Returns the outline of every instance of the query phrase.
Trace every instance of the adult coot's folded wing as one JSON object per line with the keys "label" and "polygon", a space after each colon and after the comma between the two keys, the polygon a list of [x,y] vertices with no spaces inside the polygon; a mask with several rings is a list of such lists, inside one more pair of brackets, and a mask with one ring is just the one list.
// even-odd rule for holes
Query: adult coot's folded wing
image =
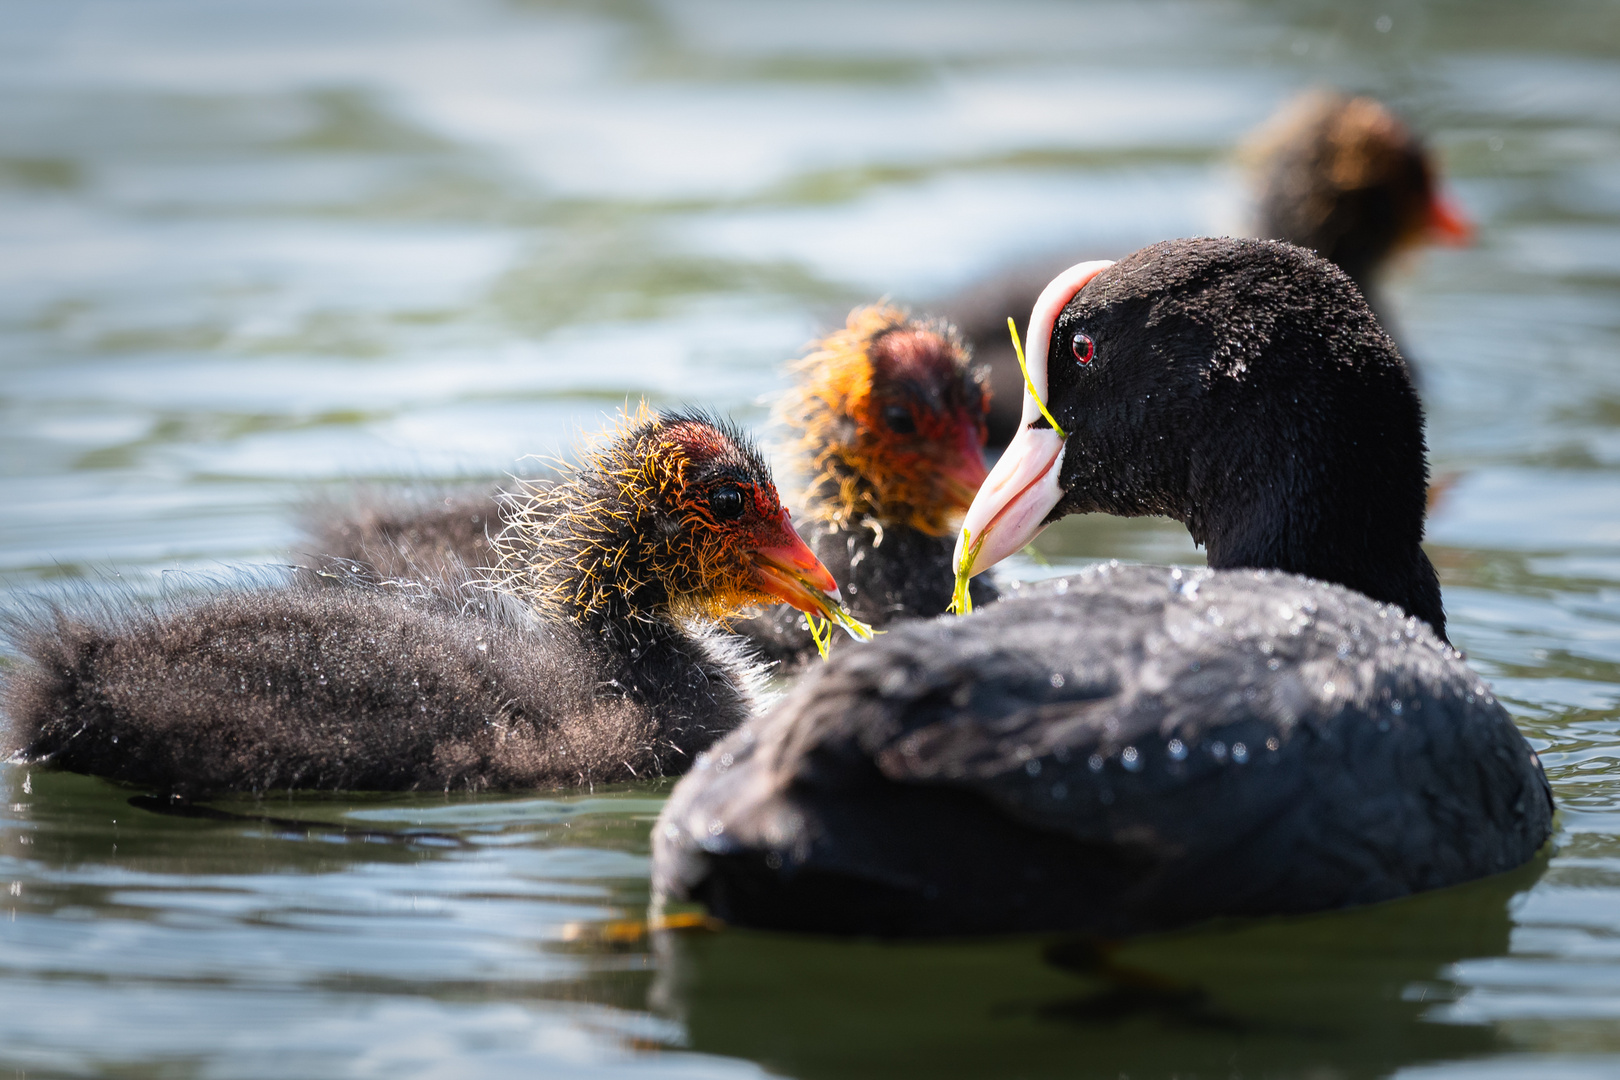
{"label": "adult coot's folded wing", "polygon": [[770,716],[722,741],[676,791],[657,830],[656,885],[664,894],[702,899],[720,916],[751,924],[895,934],[1062,928],[1125,934],[1209,917],[1311,910],[1383,899],[1518,866],[1545,838],[1551,803],[1539,768],[1511,720],[1458,655],[1418,621],[1345,589],[1283,574],[1105,567],[1035,587],[970,619],[908,624],[827,666]]}

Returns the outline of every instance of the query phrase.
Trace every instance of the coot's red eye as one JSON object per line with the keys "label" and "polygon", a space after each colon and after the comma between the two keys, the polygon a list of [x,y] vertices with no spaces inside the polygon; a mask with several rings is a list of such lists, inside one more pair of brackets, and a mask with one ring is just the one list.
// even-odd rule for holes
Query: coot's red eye
{"label": "coot's red eye", "polygon": [[1077,331],[1072,337],[1072,351],[1077,362],[1082,365],[1088,365],[1094,356],[1094,341],[1087,335]]}

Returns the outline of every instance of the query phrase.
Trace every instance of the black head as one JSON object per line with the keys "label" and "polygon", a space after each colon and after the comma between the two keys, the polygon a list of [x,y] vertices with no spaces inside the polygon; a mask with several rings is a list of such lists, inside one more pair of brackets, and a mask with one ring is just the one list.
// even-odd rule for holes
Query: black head
{"label": "black head", "polygon": [[1075,512],[1170,516],[1184,522],[1216,567],[1279,568],[1341,583],[1403,606],[1443,631],[1437,583],[1421,547],[1427,478],[1422,413],[1405,362],[1348,277],[1326,261],[1290,244],[1204,238],[1155,244],[1115,264],[1093,264],[1053,283],[1032,316],[1030,374],[1062,436],[1029,400],[1023,426],[965,522],[982,548],[975,571],[1021,545],[1046,523]]}

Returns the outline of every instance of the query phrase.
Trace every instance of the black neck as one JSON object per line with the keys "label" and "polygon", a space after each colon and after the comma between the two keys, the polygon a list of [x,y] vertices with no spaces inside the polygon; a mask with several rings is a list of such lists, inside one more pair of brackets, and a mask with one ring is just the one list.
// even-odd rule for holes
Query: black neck
{"label": "black neck", "polygon": [[643,707],[650,722],[646,737],[669,749],[679,763],[675,771],[683,771],[693,758],[753,712],[755,707],[749,663],[682,627],[664,607],[655,618],[636,612],[589,611],[569,627],[589,654],[599,702],[626,699]]}
{"label": "black neck", "polygon": [[1316,484],[1325,489],[1319,496],[1279,484],[1262,491],[1202,500],[1207,510],[1190,512],[1185,521],[1195,540],[1205,545],[1209,566],[1219,569],[1251,568],[1281,570],[1343,585],[1379,601],[1395,604],[1428,623],[1441,638],[1445,638],[1445,618],[1437,573],[1421,546],[1422,512],[1416,512],[1417,528],[1399,523],[1414,516],[1398,507],[1376,506],[1350,485]]}
{"label": "black neck", "polygon": [[[561,614],[591,637],[632,657],[650,642],[664,639],[671,633],[678,633],[671,615],[669,598],[661,584],[649,576],[640,577],[620,566],[606,565],[604,560],[582,552],[580,556],[555,563],[548,569],[557,579],[558,587],[551,595],[568,598],[561,603]],[[630,557],[624,563],[634,567],[636,560]],[[591,566],[589,573],[581,567]]]}

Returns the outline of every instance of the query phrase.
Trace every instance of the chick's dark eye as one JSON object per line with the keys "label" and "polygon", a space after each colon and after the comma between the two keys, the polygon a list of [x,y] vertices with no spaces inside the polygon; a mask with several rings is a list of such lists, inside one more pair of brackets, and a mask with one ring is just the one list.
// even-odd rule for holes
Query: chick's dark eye
{"label": "chick's dark eye", "polygon": [[744,494],[738,486],[729,484],[716,489],[711,495],[710,500],[711,508],[716,518],[723,520],[734,520],[742,515],[744,508]]}
{"label": "chick's dark eye", "polygon": [[1083,332],[1076,332],[1073,336],[1071,346],[1075,360],[1082,366],[1089,364],[1094,356],[1095,347],[1092,339]]}
{"label": "chick's dark eye", "polygon": [[908,435],[916,433],[916,423],[909,409],[901,405],[891,405],[884,408],[882,415],[884,423],[892,432],[902,435]]}

